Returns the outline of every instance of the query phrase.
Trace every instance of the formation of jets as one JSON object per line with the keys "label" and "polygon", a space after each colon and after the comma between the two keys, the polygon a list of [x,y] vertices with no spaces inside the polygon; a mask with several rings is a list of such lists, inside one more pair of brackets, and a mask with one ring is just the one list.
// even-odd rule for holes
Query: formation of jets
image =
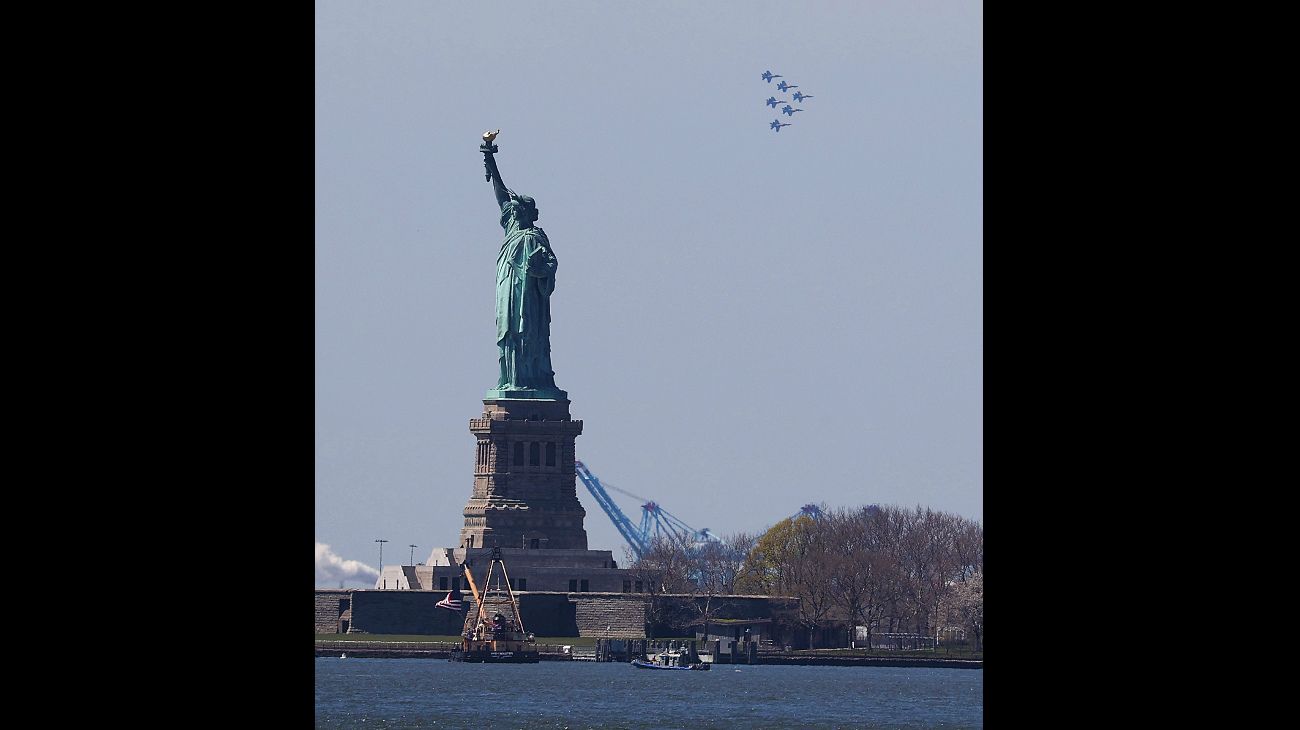
{"label": "formation of jets", "polygon": [[[792,107],[788,101],[783,99],[778,99],[774,96],[769,96],[764,104],[776,110],[779,105],[784,105],[779,108],[779,112],[783,113],[792,118],[795,113],[805,109]],[[811,95],[796,91],[792,96],[793,102],[802,104],[805,99],[813,98]],[[792,89],[798,89],[798,85],[790,84],[783,80],[777,84],[777,88],[784,93]],[[778,74],[774,74],[769,70],[765,70],[761,77],[766,82],[770,84],[773,78],[784,78]],[[788,123],[780,123],[779,117],[771,122],[769,126],[774,131],[779,133],[781,127],[792,125]]]}

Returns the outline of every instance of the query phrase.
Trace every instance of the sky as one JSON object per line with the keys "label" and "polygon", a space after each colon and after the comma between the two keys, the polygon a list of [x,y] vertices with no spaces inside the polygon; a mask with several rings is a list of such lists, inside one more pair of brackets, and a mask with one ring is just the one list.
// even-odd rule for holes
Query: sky
{"label": "sky", "polygon": [[[497,162],[507,187],[533,197],[559,263],[552,303],[552,367],[584,429],[576,453],[603,482],[653,500],[689,525],[719,534],[762,531],[810,502],[849,507],[871,504],[923,505],[983,522],[983,315],[982,4],[977,2],[494,2],[319,0],[315,17],[315,482],[316,578],[319,587],[372,586],[382,538],[384,564],[424,562],[434,548],[456,545],[473,482],[475,439],[467,427],[496,381],[495,260],[504,235],[478,147],[483,131],[499,129]],[[579,481],[590,549],[610,549],[621,563],[626,543]],[[787,101],[795,89],[809,95],[790,117],[763,104],[770,95]],[[621,509],[639,524],[640,502],[614,492]],[[766,69],[799,87],[784,93],[760,77]]]}

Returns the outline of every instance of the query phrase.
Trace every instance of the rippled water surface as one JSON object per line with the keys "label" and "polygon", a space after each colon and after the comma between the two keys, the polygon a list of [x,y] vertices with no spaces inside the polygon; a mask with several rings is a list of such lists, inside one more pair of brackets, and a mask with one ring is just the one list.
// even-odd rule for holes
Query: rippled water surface
{"label": "rippled water surface", "polygon": [[978,728],[983,726],[983,670],[873,667],[741,666],[718,665],[708,672],[668,672],[637,669],[622,663],[549,662],[527,665],[454,664],[445,660],[403,659],[316,658],[315,663],[315,723],[317,727],[383,728],[786,728]]}

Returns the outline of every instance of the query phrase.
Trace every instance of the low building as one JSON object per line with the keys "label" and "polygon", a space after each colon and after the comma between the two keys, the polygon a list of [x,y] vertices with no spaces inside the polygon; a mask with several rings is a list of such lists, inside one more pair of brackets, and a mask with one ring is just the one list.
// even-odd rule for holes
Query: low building
{"label": "low building", "polygon": [[725,646],[728,641],[744,642],[763,642],[776,643],[772,638],[772,619],[762,618],[736,619],[721,618],[709,620],[706,634],[704,622],[696,620],[691,627],[693,636],[699,641],[706,642],[720,640]]}
{"label": "low building", "polygon": [[[635,592],[637,581],[624,569],[618,567],[611,550],[500,548],[512,590],[583,593],[592,592]],[[465,562],[478,582],[486,581],[492,548],[435,548],[426,563],[410,566],[384,566],[374,588],[378,590],[419,590],[444,592],[455,589],[467,590],[460,564]],[[493,572],[492,586],[503,585],[507,577],[498,566]]]}

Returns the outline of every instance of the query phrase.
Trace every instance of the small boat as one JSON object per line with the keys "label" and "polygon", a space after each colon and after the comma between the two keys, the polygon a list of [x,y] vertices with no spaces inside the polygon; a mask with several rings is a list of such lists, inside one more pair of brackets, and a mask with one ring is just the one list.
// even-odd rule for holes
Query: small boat
{"label": "small boat", "polygon": [[685,648],[664,650],[647,660],[634,659],[630,662],[634,667],[644,669],[671,670],[687,671],[692,670],[710,670],[711,665],[703,662],[691,663],[689,659],[689,653]]}

